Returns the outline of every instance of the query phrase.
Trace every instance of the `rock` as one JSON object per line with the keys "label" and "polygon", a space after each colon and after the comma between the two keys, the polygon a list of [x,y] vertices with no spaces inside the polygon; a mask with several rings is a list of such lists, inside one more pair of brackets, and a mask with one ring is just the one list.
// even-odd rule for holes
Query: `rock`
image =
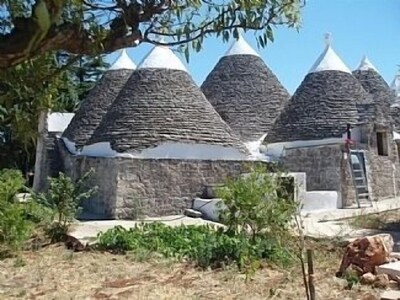
{"label": "rock", "polygon": [[391,252],[390,255],[390,257],[395,259],[400,260],[400,252]]}
{"label": "rock", "polygon": [[72,250],[76,252],[78,252],[86,250],[86,245],[83,245],[83,243],[72,235],[67,234],[64,238],[64,243],[67,249]]}
{"label": "rock", "polygon": [[399,283],[395,280],[389,280],[389,286],[387,286],[391,289],[396,290],[399,288]]}
{"label": "rock", "polygon": [[399,279],[400,275],[400,261],[397,261],[397,262],[385,264],[381,265],[376,268],[376,272],[379,274],[385,274],[389,275],[392,279],[397,280]]}
{"label": "rock", "polygon": [[381,294],[380,299],[383,300],[400,300],[400,291],[385,291]]}
{"label": "rock", "polygon": [[384,238],[380,235],[373,236],[369,236],[357,239],[350,243],[346,248],[339,270],[336,275],[341,277],[351,264],[360,276],[366,273],[375,273],[375,267],[383,264],[389,262],[389,254],[388,247],[390,247],[390,238],[386,234]]}
{"label": "rock", "polygon": [[375,236],[378,236],[382,238],[387,251],[390,253],[393,252],[394,245],[394,241],[392,235],[390,234],[379,234]]}
{"label": "rock", "polygon": [[376,278],[376,276],[369,272],[370,273],[366,273],[361,276],[360,281],[363,284],[371,285],[375,282]]}
{"label": "rock", "polygon": [[342,289],[346,288],[348,285],[348,283],[346,279],[334,277],[333,280],[336,285]]}
{"label": "rock", "polygon": [[386,289],[389,285],[389,276],[386,274],[378,274],[376,277],[375,281],[373,285],[374,287],[382,289]]}
{"label": "rock", "polygon": [[189,217],[197,218],[201,218],[202,216],[202,212],[192,209],[185,209],[184,214],[185,215]]}

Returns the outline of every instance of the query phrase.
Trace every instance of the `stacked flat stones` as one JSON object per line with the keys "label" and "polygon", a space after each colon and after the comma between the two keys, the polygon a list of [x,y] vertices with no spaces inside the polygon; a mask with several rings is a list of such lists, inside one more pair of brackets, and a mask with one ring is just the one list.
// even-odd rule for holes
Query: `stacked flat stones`
{"label": "stacked flat stones", "polygon": [[135,65],[129,57],[125,50],[123,50],[115,62],[103,75],[100,81],[90,91],[86,99],[81,104],[74,117],[65,131],[62,136],[70,141],[75,143],[76,148],[79,149],[85,145],[101,122],[111,105],[116,98],[136,67]]}
{"label": "stacked flat stones", "polygon": [[394,92],[395,96],[394,100],[391,105],[391,116],[394,128],[395,131],[399,132],[400,130],[400,75],[396,75],[390,86],[391,90]]}
{"label": "stacked flat stones", "polygon": [[386,82],[379,73],[367,57],[364,57],[361,62],[358,68],[354,72],[353,70],[353,75],[357,78],[363,87],[368,93],[372,95],[373,101],[374,112],[373,121],[377,124],[388,126],[391,126],[392,123],[390,115],[390,106],[395,100],[395,95]]}
{"label": "stacked flat stones", "polygon": [[244,141],[248,141],[257,140],[269,131],[284,105],[288,100],[290,95],[270,69],[266,65],[256,52],[240,37],[231,47],[223,58],[222,57],[203,83],[201,87],[204,94],[224,120]]}
{"label": "stacked flat stones", "polygon": [[359,113],[360,107],[368,106],[372,100],[355,77],[351,73],[351,72],[337,55],[328,42],[325,50],[317,60],[296,91],[281,114],[277,119],[272,129],[265,139],[267,143],[283,142],[301,140],[313,140],[342,137],[345,132],[348,124],[356,124],[360,122],[360,117]]}
{"label": "stacked flat stones", "polygon": [[120,153],[129,152],[137,152],[166,143],[202,144],[232,147],[245,152],[245,148],[229,127],[221,118],[204,96],[200,89],[194,82],[182,63],[168,47],[155,47],[148,55],[132,75],[112,105],[101,123],[87,144],[89,145],[101,142],[109,142],[112,149]]}

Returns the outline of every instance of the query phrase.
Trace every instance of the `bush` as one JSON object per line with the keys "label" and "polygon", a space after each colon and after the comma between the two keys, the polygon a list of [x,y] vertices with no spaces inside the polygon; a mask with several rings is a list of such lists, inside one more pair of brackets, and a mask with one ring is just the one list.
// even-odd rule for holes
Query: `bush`
{"label": "bush", "polygon": [[24,181],[21,172],[17,170],[6,169],[0,171],[0,241],[2,256],[17,251],[21,248],[24,241],[28,239],[32,228],[31,222],[25,218],[24,205],[16,201],[16,194],[24,188]]}
{"label": "bush", "polygon": [[277,173],[271,174],[266,173],[264,167],[255,167],[250,173],[235,180],[228,180],[225,186],[217,190],[218,197],[222,199],[226,208],[220,210],[220,219],[231,231],[238,232],[244,228],[249,230],[254,238],[262,231],[274,234],[288,232],[289,225],[293,219],[298,209],[297,203],[293,199],[293,195],[287,190],[288,182]]}
{"label": "bush", "polygon": [[184,259],[192,262],[201,267],[218,267],[232,263],[236,263],[240,269],[247,269],[252,263],[261,259],[267,259],[286,264],[291,260],[289,254],[285,249],[281,249],[275,240],[264,235],[260,235],[251,241],[246,233],[236,234],[232,234],[220,229],[215,229],[209,226],[182,226],[172,227],[159,223],[147,223],[128,230],[118,226],[103,233],[99,233],[97,247],[101,250],[106,250],[118,253],[123,253],[127,251],[140,252],[152,252],[161,254],[166,257],[172,257],[178,259]]}
{"label": "bush", "polygon": [[14,202],[17,194],[24,188],[24,184],[25,182],[22,174],[19,170],[9,169],[0,170],[0,201]]}
{"label": "bush", "polygon": [[70,225],[79,214],[81,211],[81,205],[83,201],[91,197],[95,191],[95,188],[87,189],[84,184],[93,171],[89,171],[79,180],[75,183],[71,178],[60,172],[58,178],[49,178],[49,188],[46,194],[34,194],[33,197],[35,199],[40,203],[49,208],[52,213],[52,219],[57,220],[48,229],[48,234],[51,238],[53,242],[61,240],[67,232]]}

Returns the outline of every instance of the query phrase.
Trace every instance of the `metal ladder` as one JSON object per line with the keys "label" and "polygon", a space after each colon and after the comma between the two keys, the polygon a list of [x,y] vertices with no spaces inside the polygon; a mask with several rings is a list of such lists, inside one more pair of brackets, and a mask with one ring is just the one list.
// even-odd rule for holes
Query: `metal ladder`
{"label": "metal ladder", "polygon": [[361,206],[361,201],[363,200],[370,204],[371,208],[373,206],[372,201],[369,194],[367,180],[364,167],[365,165],[364,156],[362,152],[358,151],[350,151],[350,165],[352,173],[353,184],[355,189],[356,199],[358,207],[359,209]]}

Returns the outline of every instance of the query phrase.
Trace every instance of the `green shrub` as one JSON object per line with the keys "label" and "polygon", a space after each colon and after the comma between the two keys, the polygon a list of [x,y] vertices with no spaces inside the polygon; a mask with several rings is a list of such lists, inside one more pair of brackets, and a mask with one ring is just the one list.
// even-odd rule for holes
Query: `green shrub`
{"label": "green shrub", "polygon": [[231,231],[238,232],[243,228],[249,229],[253,237],[263,231],[275,234],[280,233],[287,233],[289,225],[298,210],[298,204],[293,200],[293,196],[287,188],[289,184],[277,173],[272,174],[266,173],[264,167],[257,167],[252,169],[250,173],[233,180],[228,180],[225,186],[217,190],[218,197],[222,199],[226,208],[220,210],[220,219]]}
{"label": "green shrub", "polygon": [[81,179],[76,182],[74,182],[71,178],[60,172],[58,178],[49,178],[49,190],[44,194],[34,194],[33,198],[51,210],[48,211],[53,212],[52,218],[56,220],[48,229],[48,233],[54,242],[61,239],[63,235],[67,232],[70,225],[79,214],[81,211],[81,205],[83,201],[91,197],[95,191],[95,188],[89,189],[85,187],[84,183],[92,173],[92,171],[88,171]]}
{"label": "green shrub", "polygon": [[5,205],[2,203],[0,210],[0,243],[3,247],[6,252],[10,251],[13,252],[20,250],[24,242],[29,238],[32,228],[32,223],[24,218],[24,214],[23,205],[18,203],[9,203]]}
{"label": "green shrub", "polygon": [[11,169],[4,169],[0,171],[0,201],[14,202],[17,194],[23,189],[25,181],[22,174],[19,170]]}
{"label": "green shrub", "polygon": [[0,240],[1,256],[12,254],[20,249],[25,241],[29,238],[32,227],[31,222],[25,218],[24,205],[25,204],[16,202],[16,194],[22,190],[24,186],[24,181],[21,172],[17,170],[6,169],[0,171]]}
{"label": "green shrub", "polygon": [[140,252],[150,252],[162,254],[163,256],[190,261],[201,267],[218,267],[232,263],[236,263],[240,269],[247,269],[248,265],[261,259],[267,259],[286,264],[290,261],[290,254],[285,250],[279,248],[279,244],[273,239],[265,235],[256,236],[254,240],[250,240],[246,233],[237,234],[233,234],[220,229],[215,229],[209,226],[182,226],[172,227],[159,223],[147,223],[128,230],[118,226],[103,233],[99,233],[97,247],[101,250],[106,250],[118,253],[123,253],[127,251]]}

